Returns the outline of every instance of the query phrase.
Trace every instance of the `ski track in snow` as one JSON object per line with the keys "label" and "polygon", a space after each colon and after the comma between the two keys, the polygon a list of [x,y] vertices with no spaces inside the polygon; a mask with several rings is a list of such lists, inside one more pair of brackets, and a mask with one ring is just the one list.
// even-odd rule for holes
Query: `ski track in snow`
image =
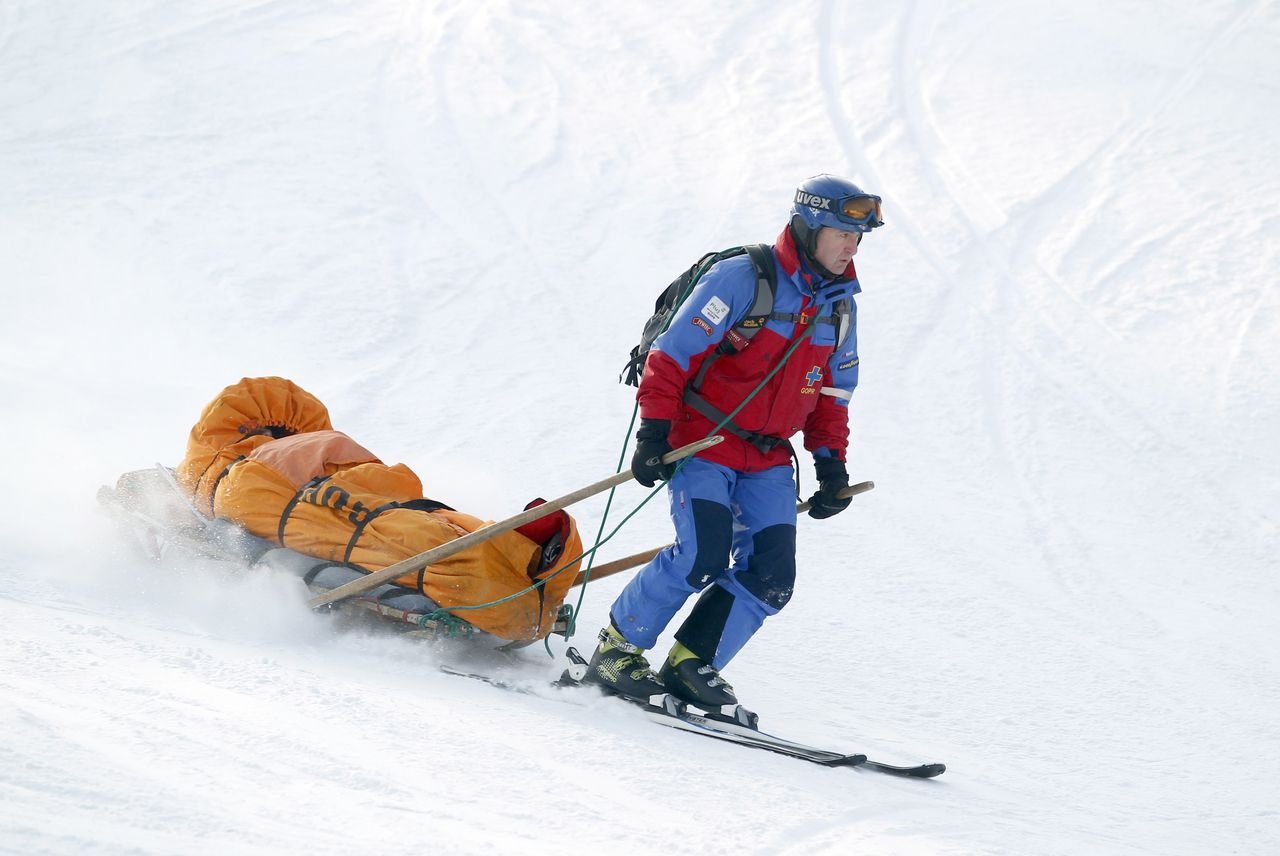
{"label": "ski track in snow", "polygon": [[[539,4],[202,2],[172,7],[141,0],[87,11],[60,2],[0,5],[0,349],[8,461],[0,539],[0,853],[642,852],[1072,854],[1266,853],[1280,849],[1279,781],[1265,761],[1280,748],[1280,585],[1275,578],[1275,389],[1280,320],[1275,283],[1280,187],[1265,141],[1276,139],[1274,65],[1261,51],[1280,24],[1274,2],[1215,3],[1193,9],[1044,5],[854,7],[830,1],[737,9]],[[771,732],[891,762],[947,761],[948,773],[928,783],[825,768],[663,729],[610,701],[547,690],[519,695],[438,672],[443,663],[536,687],[559,671],[537,645],[511,657],[402,640],[308,612],[292,582],[204,562],[149,564],[123,548],[90,509],[97,484],[158,459],[172,464],[202,403],[241,374],[287,374],[322,397],[342,430],[422,473],[428,493],[495,518],[611,473],[632,399],[612,381],[656,290],[707,248],[773,237],[796,179],[821,171],[844,173],[885,195],[888,226],[861,247],[863,387],[854,398],[852,468],[879,485],[835,521],[800,521],[797,595],[733,664],[729,676]],[[658,500],[601,552],[601,562],[666,541],[670,525]],[[573,644],[587,650],[624,576],[591,584]],[[1185,208],[1251,212],[1243,253]],[[584,533],[595,533],[603,501],[576,509]],[[610,527],[644,495],[623,488]],[[1045,147],[1066,114],[1076,135]],[[1053,20],[1071,51],[1044,40]],[[1084,90],[1091,110],[1064,113]]]}
{"label": "ski track in snow", "polygon": [[[957,165],[921,97],[921,86],[910,59],[918,55],[912,45],[920,41],[921,30],[917,4],[907,4],[894,42],[896,49],[893,105],[906,124],[911,142],[921,151],[917,162],[929,177],[931,186],[950,200],[955,221],[964,224],[971,242],[980,247],[987,261],[987,270],[1008,270],[999,288],[988,291],[995,310],[987,313],[996,319],[1010,315],[1006,297],[1015,293],[1018,276],[984,238],[990,227],[973,223],[968,212],[968,200],[975,197],[988,212],[983,219],[1001,224],[1008,216],[982,195],[978,184],[966,176],[962,177],[963,193],[953,189],[954,179],[948,180],[938,171],[941,163],[953,174],[963,175],[963,169]],[[986,415],[983,425],[992,447],[1006,451],[1002,465],[1036,514],[1027,542],[1040,546],[1048,563],[1060,567],[1080,564],[1078,556],[1056,557],[1051,547],[1054,528],[1064,528],[1064,520],[1035,490],[1024,467],[1016,460],[1016,439],[1004,435],[1002,426],[1009,421],[1001,409],[1006,391],[988,386],[984,396]],[[845,117],[835,96],[837,73],[828,69],[824,71],[831,117],[839,120],[837,130],[843,141],[857,140],[853,124]],[[938,273],[945,275],[948,267],[939,254],[917,237],[921,231],[911,223],[909,234],[919,245]],[[946,321],[958,289],[951,289],[937,314],[937,325],[928,331],[932,337]],[[870,171],[866,156],[846,149],[851,161],[865,171]],[[993,366],[1002,362],[991,351],[979,362]],[[1078,544],[1085,541],[1077,531],[1069,533]],[[827,44],[823,56],[833,58],[835,51]]]}
{"label": "ski track in snow", "polygon": [[[897,44],[895,102],[921,155],[916,162],[931,179],[931,185],[950,200],[955,222],[963,223],[971,240],[985,257],[985,270],[1002,274],[998,289],[989,289],[989,300],[998,311],[990,314],[996,320],[1014,313],[1020,322],[1010,339],[1021,340],[1027,323],[1035,324],[1048,317],[1065,319],[1034,338],[1037,344],[1020,347],[1025,363],[1036,366],[1041,380],[1051,384],[1054,392],[1069,397],[1072,405],[1106,425],[1115,441],[1123,444],[1140,435],[1154,436],[1195,466],[1193,450],[1177,441],[1129,405],[1131,390],[1113,380],[1115,365],[1126,361],[1125,354],[1113,353],[1107,358],[1107,373],[1094,371],[1079,359],[1066,364],[1073,375],[1062,375],[1062,362],[1037,359],[1046,348],[1037,343],[1058,339],[1064,352],[1073,352],[1071,341],[1082,328],[1108,332],[1045,268],[1033,262],[1037,240],[1022,231],[1015,256],[990,240],[991,226],[975,222],[968,213],[975,198],[986,223],[1003,224],[1009,216],[983,195],[980,184],[965,174],[930,114],[918,76],[907,58],[920,55],[914,48],[924,30],[916,3],[905,10]],[[1069,519],[1036,484],[1038,474],[1016,456],[1022,438],[1002,437],[1000,426],[1010,421],[1000,411],[1006,392],[989,386],[985,394],[988,417],[984,423],[993,446],[1008,452],[1004,464],[1038,515],[1033,540],[1044,545],[1046,559],[1065,576],[1067,567],[1084,565],[1080,551],[1088,541],[1087,534],[1069,523]],[[1114,173],[1113,163],[1151,129],[1157,117],[1198,79],[1206,62],[1243,24],[1257,6],[1239,12],[1215,33],[1145,114],[1130,121],[1058,183],[1081,180],[1080,170],[1087,166],[1095,172]],[[1040,283],[1051,287],[1061,300],[1040,290],[1048,299],[1043,307],[1032,305],[1020,310],[1007,304],[1027,292],[1027,286]],[[1072,545],[1072,553],[1056,557],[1050,545],[1064,539]],[[1200,484],[1212,486],[1213,481],[1207,468],[1199,468]],[[1054,210],[1051,198],[1031,210]],[[989,354],[983,364],[998,365],[996,354]],[[855,136],[846,121],[844,140]],[[1076,375],[1085,371],[1088,383],[1082,385]],[[1121,413],[1128,417],[1129,425],[1116,420]],[[1139,373],[1127,370],[1121,376],[1136,377]],[[942,168],[960,180],[944,177]],[[859,164],[866,162],[861,156],[850,159]],[[1099,407],[1099,396],[1107,406]]]}

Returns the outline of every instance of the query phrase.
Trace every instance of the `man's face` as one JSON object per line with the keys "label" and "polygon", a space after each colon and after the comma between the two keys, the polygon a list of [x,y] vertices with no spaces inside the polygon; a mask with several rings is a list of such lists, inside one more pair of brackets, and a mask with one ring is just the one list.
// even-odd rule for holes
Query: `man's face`
{"label": "man's face", "polygon": [[814,252],[815,260],[827,270],[838,275],[843,272],[857,251],[862,232],[848,232],[829,227],[822,227],[818,234]]}

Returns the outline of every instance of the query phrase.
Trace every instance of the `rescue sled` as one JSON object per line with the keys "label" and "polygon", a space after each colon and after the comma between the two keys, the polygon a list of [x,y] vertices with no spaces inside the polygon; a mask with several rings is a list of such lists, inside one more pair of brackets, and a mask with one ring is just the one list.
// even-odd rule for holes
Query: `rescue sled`
{"label": "rescue sled", "polygon": [[420,635],[488,635],[507,644],[527,644],[564,628],[564,598],[574,581],[583,549],[574,519],[554,503],[526,512],[527,523],[503,527],[426,497],[419,476],[403,464],[388,465],[330,423],[328,410],[317,398],[285,378],[245,378],[223,389],[204,409],[190,433],[184,458],[173,470],[163,466],[128,473],[98,494],[103,503],[129,525],[150,555],[161,559],[174,550],[275,569],[296,575],[314,592],[313,607],[329,592],[358,590],[355,607],[410,626]]}
{"label": "rescue sled", "polygon": [[[362,571],[340,563],[322,560],[269,542],[228,521],[201,514],[178,485],[173,469],[157,463],[153,468],[128,472],[119,477],[115,486],[101,486],[97,498],[147,558],[161,565],[197,558],[227,562],[239,568],[284,574],[298,579],[312,595],[321,595],[364,575]],[[387,582],[359,596],[333,604],[330,609],[366,626],[371,624],[410,638],[425,640],[463,639],[484,647],[512,649],[529,645],[533,640],[510,640],[483,631],[461,618],[437,612],[438,604],[417,590]],[[550,633],[567,637],[567,622],[572,610],[568,604],[559,604]]]}

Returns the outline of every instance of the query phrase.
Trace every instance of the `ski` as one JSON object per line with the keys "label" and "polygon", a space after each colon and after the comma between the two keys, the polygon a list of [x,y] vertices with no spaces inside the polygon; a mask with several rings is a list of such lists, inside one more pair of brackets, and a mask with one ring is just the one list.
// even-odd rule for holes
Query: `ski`
{"label": "ski", "polygon": [[945,763],[931,763],[908,766],[898,766],[870,760],[864,754],[849,755],[799,744],[758,730],[754,725],[745,725],[725,715],[706,714],[686,708],[679,716],[681,720],[726,734],[731,734],[754,745],[828,766],[855,766],[888,774],[916,778],[933,778],[945,772]]}
{"label": "ski", "polygon": [[740,724],[690,710],[681,702],[668,695],[662,697],[662,705],[634,701],[642,707],[649,719],[661,725],[734,743],[752,748],[757,748],[830,767],[857,766],[867,763],[867,756],[860,754],[846,754],[796,743]]}
{"label": "ski", "polygon": [[[761,749],[826,766],[857,766],[866,762],[866,756],[859,754],[850,755],[804,745],[768,734],[731,720],[728,716],[698,713],[687,709],[684,703],[670,696],[661,696],[659,704],[604,692],[600,693],[604,696],[626,702],[643,710],[647,718],[658,724],[748,747]],[[438,667],[441,672],[449,675],[477,680],[498,688],[530,695],[540,695],[531,688],[484,674],[459,670],[443,664]],[[580,688],[596,690],[601,688],[569,678],[562,679],[549,685],[558,688]]]}
{"label": "ski", "polygon": [[[916,778],[934,778],[946,770],[945,764],[933,763],[910,766],[898,766],[870,760],[863,754],[851,754],[810,746],[761,731],[757,726],[757,717],[739,706],[730,713],[703,712],[691,709],[683,702],[669,695],[659,697],[659,703],[612,694],[595,685],[582,682],[586,661],[574,648],[565,651],[572,664],[559,680],[549,686],[560,688],[588,688],[640,708],[649,720],[663,726],[752,748],[760,749],[830,767],[857,767],[893,775]],[[530,687],[484,674],[458,670],[443,664],[438,667],[445,674],[477,680],[504,690],[545,697]]]}
{"label": "ski", "polygon": [[[714,736],[828,766],[856,766],[888,774],[916,778],[933,778],[946,771],[945,763],[931,763],[908,766],[898,766],[870,760],[864,754],[847,754],[813,747],[780,738],[759,730],[757,715],[737,705],[730,712],[710,713],[690,709],[684,702],[669,696],[662,696],[662,706],[622,696],[616,697],[645,708],[650,718],[660,724],[692,731],[697,728]],[[565,650],[571,664],[558,683],[563,686],[593,686],[582,682],[588,662],[574,647]]]}

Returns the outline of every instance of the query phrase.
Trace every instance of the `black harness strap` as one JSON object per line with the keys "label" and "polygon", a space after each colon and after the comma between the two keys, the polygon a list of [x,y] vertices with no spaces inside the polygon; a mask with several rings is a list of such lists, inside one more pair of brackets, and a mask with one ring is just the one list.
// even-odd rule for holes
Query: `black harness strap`
{"label": "black harness strap", "polygon": [[310,568],[303,577],[304,584],[308,585],[312,584],[316,576],[321,572],[330,567],[334,566],[332,562],[322,562]]}
{"label": "black harness strap", "polygon": [[[756,433],[742,428],[730,419],[723,425],[722,429],[748,442],[761,452],[767,454],[779,445],[788,441],[784,438]],[[684,403],[710,420],[718,425],[726,415],[691,388],[687,388],[683,397]]]}
{"label": "black harness strap", "polygon": [[[400,507],[398,502],[389,502],[370,510],[359,516],[348,543],[342,560],[344,564],[349,563],[353,552],[368,523],[381,514],[389,510]],[[357,515],[352,514],[352,519],[356,519]]]}
{"label": "black harness strap", "polygon": [[[386,503],[362,514],[352,513],[349,518],[355,522],[355,527],[347,545],[343,558],[343,564],[351,565],[351,557],[368,524],[376,517],[387,511],[399,508],[423,512],[430,512],[440,510],[456,511],[451,507],[439,501],[424,498],[412,500],[405,502],[392,502]],[[421,590],[424,577],[425,568],[418,570],[418,589]]]}
{"label": "black harness strap", "polygon": [[777,320],[800,324],[826,324],[839,326],[840,320],[837,315],[828,315],[815,318],[812,316],[805,316],[794,313],[772,313],[767,317],[771,320]]}
{"label": "black harness strap", "polygon": [[399,507],[417,511],[430,512],[439,510],[456,511],[453,507],[435,500],[423,498],[412,500],[399,504]]}
{"label": "black harness strap", "polygon": [[[705,359],[694,380],[687,385],[683,394],[684,403],[718,425],[727,418],[727,414],[714,406],[697,392],[695,388],[700,387],[711,362],[719,355],[713,352]],[[789,439],[756,433],[743,428],[730,419],[721,428],[750,443],[762,453],[767,454],[783,443],[789,443]],[[816,328],[816,323],[804,324],[804,332],[791,344],[795,344],[811,335]],[[793,349],[787,357],[794,353]]]}
{"label": "black harness strap", "polygon": [[292,499],[288,502],[281,515],[277,534],[278,542],[282,547],[286,546],[285,539],[285,530],[291,513],[306,492],[315,488],[330,478],[330,476],[318,476],[305,484],[297,491]]}

